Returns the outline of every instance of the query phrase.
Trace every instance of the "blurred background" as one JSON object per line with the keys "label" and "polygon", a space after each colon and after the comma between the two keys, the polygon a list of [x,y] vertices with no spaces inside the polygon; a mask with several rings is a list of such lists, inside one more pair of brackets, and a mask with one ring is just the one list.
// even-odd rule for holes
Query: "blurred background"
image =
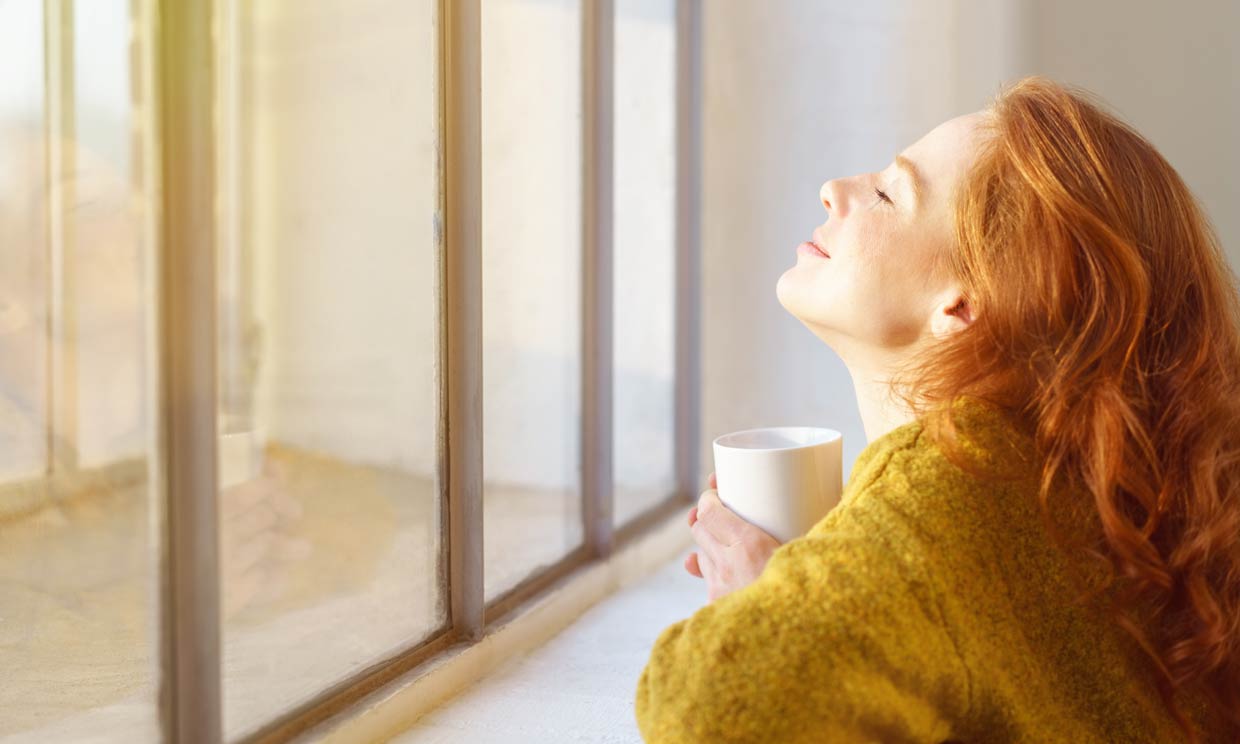
{"label": "blurred background", "polygon": [[[440,4],[432,0],[218,0],[214,3],[218,286],[219,451],[224,727],[234,739],[363,668],[436,633],[446,620],[437,482],[441,149]],[[102,731],[128,741],[158,739],[158,576],[162,498],[154,471],[161,420],[157,404],[158,145],[153,3],[142,0],[0,0],[0,379],[0,705],[2,741],[82,740]],[[776,302],[775,283],[824,214],[818,195],[824,180],[879,168],[942,121],[983,107],[1003,83],[1034,72],[1089,88],[1157,146],[1201,199],[1236,267],[1240,267],[1240,51],[1240,3],[1224,0],[1175,3],[1069,0],[702,0],[700,8],[700,215],[700,336],[700,488],[711,470],[711,439],[732,430],[772,425],[824,425],[844,432],[844,474],[866,443],[849,376],[839,359]],[[582,545],[582,0],[481,0],[485,594],[488,602]],[[614,0],[614,526],[629,524],[674,494],[676,257],[676,118],[677,0]]]}

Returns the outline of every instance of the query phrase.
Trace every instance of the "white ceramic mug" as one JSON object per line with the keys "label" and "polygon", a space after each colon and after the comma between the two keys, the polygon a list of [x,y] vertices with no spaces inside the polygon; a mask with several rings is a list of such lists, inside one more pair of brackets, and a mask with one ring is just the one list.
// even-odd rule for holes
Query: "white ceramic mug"
{"label": "white ceramic mug", "polygon": [[716,483],[720,501],[739,516],[783,543],[803,535],[839,503],[842,492],[842,434],[835,430],[817,427],[785,426],[742,430],[720,436],[713,441]]}

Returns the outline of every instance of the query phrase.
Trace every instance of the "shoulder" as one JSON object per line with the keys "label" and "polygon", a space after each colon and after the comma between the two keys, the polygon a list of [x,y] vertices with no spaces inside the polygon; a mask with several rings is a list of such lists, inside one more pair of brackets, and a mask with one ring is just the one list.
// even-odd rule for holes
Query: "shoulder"
{"label": "shoulder", "polygon": [[921,419],[901,426],[872,441],[857,458],[839,505],[810,531],[859,529],[869,532],[897,533],[895,539],[908,545],[914,535],[931,550],[949,537],[953,541],[1011,517],[1010,509],[1021,510],[1020,524],[1026,522],[1024,511],[1032,504],[1039,474],[1032,433],[1014,415],[984,401],[970,398],[957,401],[952,416],[961,453],[954,458]]}

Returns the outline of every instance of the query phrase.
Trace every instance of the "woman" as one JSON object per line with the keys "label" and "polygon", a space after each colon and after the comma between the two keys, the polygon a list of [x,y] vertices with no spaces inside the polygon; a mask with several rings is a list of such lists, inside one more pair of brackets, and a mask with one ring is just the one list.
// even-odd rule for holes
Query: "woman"
{"label": "woman", "polygon": [[841,502],[806,535],[781,545],[722,506],[712,487],[688,516],[699,549],[685,567],[707,581],[711,603],[662,632],[638,684],[635,715],[648,742],[997,741],[1238,741],[1240,731],[1240,301],[1216,235],[1183,181],[1150,144],[1082,91],[1035,76],[1010,85],[987,109],[942,123],[881,172],[828,181],[819,194],[830,219],[813,233],[819,252],[803,247],[776,287],[781,304],[842,357],[853,378],[869,443],[855,463]]}

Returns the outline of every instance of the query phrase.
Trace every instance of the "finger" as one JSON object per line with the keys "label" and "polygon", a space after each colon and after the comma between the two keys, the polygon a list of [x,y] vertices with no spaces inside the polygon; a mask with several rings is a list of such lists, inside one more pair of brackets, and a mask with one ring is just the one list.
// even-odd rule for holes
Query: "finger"
{"label": "finger", "polygon": [[270,502],[275,511],[285,520],[298,520],[304,515],[304,508],[297,494],[292,493],[284,486],[273,491]]}
{"label": "finger", "polygon": [[243,513],[263,501],[269,482],[267,478],[261,477],[237,483],[221,489],[219,498],[221,510],[229,514],[238,514]]}
{"label": "finger", "polygon": [[698,561],[700,567],[706,558],[717,560],[724,556],[729,547],[721,542],[706,528],[704,519],[698,519],[691,529],[691,533],[694,540],[700,548],[700,552]]}
{"label": "finger", "polygon": [[688,519],[688,523],[690,527],[696,522],[697,518],[697,508],[695,505],[689,512]]}
{"label": "finger", "polygon": [[290,577],[288,571],[269,571],[262,576],[259,591],[260,596],[266,601],[271,601],[281,598],[286,592],[290,583]]}
{"label": "finger", "polygon": [[707,554],[699,554],[698,559],[698,566],[708,589],[708,599],[715,599],[711,595],[717,582],[716,565]]}
{"label": "finger", "polygon": [[275,542],[273,549],[275,556],[283,562],[297,562],[307,559],[313,551],[313,543],[309,540],[302,537],[288,536],[280,536]]}
{"label": "finger", "polygon": [[710,488],[717,489],[717,482],[715,472],[712,471],[708,478],[708,484]]}
{"label": "finger", "polygon": [[267,558],[273,544],[271,535],[261,535],[254,539],[247,540],[238,544],[228,546],[221,557],[222,568],[225,574],[235,577],[251,571]]}
{"label": "finger", "polygon": [[696,552],[692,552],[685,557],[684,566],[688,573],[698,578],[703,578],[703,576],[698,561],[698,555]]}
{"label": "finger", "polygon": [[719,499],[716,491],[712,489],[703,492],[700,497],[697,508],[697,523],[703,523],[706,528],[715,538],[719,542],[726,546],[735,544],[743,539],[752,525],[738,516],[724,505]]}
{"label": "finger", "polygon": [[268,503],[261,503],[242,513],[225,515],[222,521],[222,530],[230,535],[231,539],[242,541],[250,539],[267,531],[273,527],[278,520],[278,516]]}
{"label": "finger", "polygon": [[265,474],[277,480],[287,482],[289,478],[289,468],[287,463],[281,460],[272,458],[268,458],[264,460],[262,469]]}
{"label": "finger", "polygon": [[260,577],[256,574],[242,574],[222,583],[221,589],[224,617],[230,618],[250,603],[258,594],[261,587]]}

